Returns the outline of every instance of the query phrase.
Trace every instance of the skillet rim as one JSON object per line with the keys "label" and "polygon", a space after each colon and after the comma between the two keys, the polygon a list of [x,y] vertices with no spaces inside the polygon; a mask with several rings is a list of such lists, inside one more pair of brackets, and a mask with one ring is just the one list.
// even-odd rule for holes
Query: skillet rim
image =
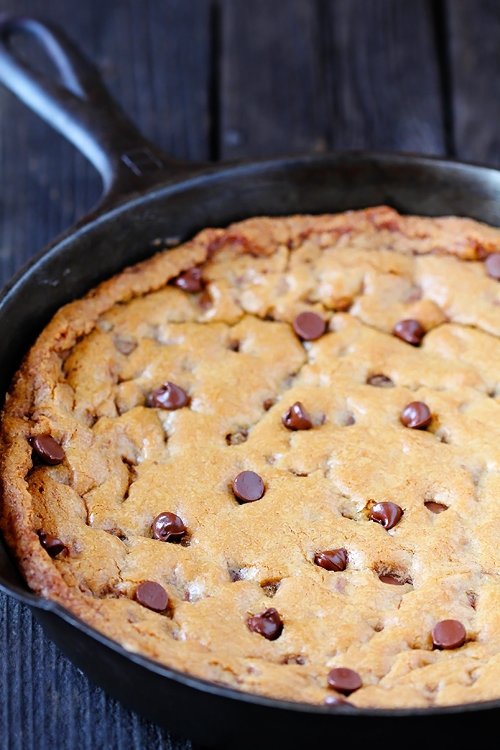
{"label": "skillet rim", "polygon": [[500,166],[496,167],[480,162],[471,162],[434,155],[425,155],[413,152],[397,152],[359,149],[316,154],[305,153],[274,158],[244,159],[231,162],[208,162],[203,165],[194,165],[187,162],[173,169],[167,178],[152,186],[108,200],[105,196],[90,212],[57,235],[26,261],[0,289],[0,316],[4,305],[14,292],[17,285],[39,261],[49,258],[68,243],[78,239],[103,223],[144,202],[152,201],[165,191],[174,193],[178,190],[197,185],[201,181],[216,180],[230,174],[241,172],[251,173],[255,170],[268,170],[288,167],[314,165],[334,166],[345,161],[358,162],[370,162],[382,166],[402,166],[407,165],[446,169],[476,173],[478,177],[484,177],[488,174],[494,175],[499,182],[500,191]]}

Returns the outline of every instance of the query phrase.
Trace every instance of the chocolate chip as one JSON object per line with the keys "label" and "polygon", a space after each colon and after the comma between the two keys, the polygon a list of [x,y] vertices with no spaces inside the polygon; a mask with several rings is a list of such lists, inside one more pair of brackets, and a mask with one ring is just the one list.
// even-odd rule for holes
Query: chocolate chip
{"label": "chocolate chip", "polygon": [[235,496],[241,503],[253,502],[261,499],[265,492],[265,487],[262,478],[256,473],[252,471],[243,471],[236,476],[232,484],[232,489]]}
{"label": "chocolate chip", "polygon": [[297,315],[292,324],[295,332],[299,338],[306,341],[315,340],[322,336],[326,329],[326,321],[319,315],[313,312],[304,312]]}
{"label": "chocolate chip", "polygon": [[466,594],[469,605],[475,610],[476,610],[477,606],[478,596],[475,592],[471,591],[467,591]]}
{"label": "chocolate chip", "polygon": [[344,426],[351,426],[355,424],[356,422],[354,415],[350,412],[346,412],[341,416],[338,423]]}
{"label": "chocolate chip", "polygon": [[185,407],[189,403],[189,398],[186,391],[172,382],[168,381],[150,393],[147,398],[147,405],[154,408],[159,408],[172,411]]}
{"label": "chocolate chip", "polygon": [[203,310],[208,310],[212,306],[213,302],[209,289],[204,289],[199,298],[198,302],[200,306]]}
{"label": "chocolate chip", "polygon": [[435,514],[438,514],[448,509],[448,507],[444,504],[433,501],[425,501],[424,506],[430,511]]}
{"label": "chocolate chip", "polygon": [[370,513],[370,520],[374,521],[382,525],[387,530],[392,529],[400,520],[403,514],[403,511],[400,506],[392,502],[380,502],[372,506]]}
{"label": "chocolate chip", "polygon": [[238,445],[243,443],[247,440],[248,436],[248,431],[243,428],[232,433],[226,434],[225,438],[227,445]]}
{"label": "chocolate chip", "polygon": [[301,402],[298,401],[293,404],[283,416],[282,421],[284,425],[287,429],[295,431],[298,430],[307,430],[312,428],[312,422],[308,413]]}
{"label": "chocolate chip", "polygon": [[328,673],[327,680],[328,686],[338,692],[348,695],[362,687],[362,681],[360,675],[355,671],[348,668],[334,668]]}
{"label": "chocolate chip", "polygon": [[348,561],[348,557],[346,549],[342,548],[329,550],[315,553],[314,558],[314,563],[318,566],[329,571],[342,571],[346,569]]}
{"label": "chocolate chip", "polygon": [[259,634],[271,641],[275,640],[281,635],[283,628],[283,622],[277,610],[273,608],[269,608],[262,613],[249,617],[247,621],[247,625],[250,630]]}
{"label": "chocolate chip", "polygon": [[432,638],[434,647],[443,650],[459,648],[465,643],[466,637],[466,630],[460,621],[449,619],[438,622],[432,630]]}
{"label": "chocolate chip", "polygon": [[191,293],[196,293],[201,291],[204,285],[202,277],[202,273],[200,268],[195,266],[178,275],[172,282],[175,286],[184,291]]}
{"label": "chocolate chip", "polygon": [[488,253],[486,249],[482,244],[477,241],[476,240],[474,249],[475,251],[475,256],[476,260],[485,260],[488,255]]}
{"label": "chocolate chip", "polygon": [[273,398],[268,398],[264,400],[263,404],[263,408],[265,411],[269,411],[276,402],[277,401]]}
{"label": "chocolate chip", "polygon": [[383,583],[393,585],[404,585],[407,581],[403,580],[397,576],[393,574],[379,574],[379,580]]}
{"label": "chocolate chip", "polygon": [[153,581],[143,581],[137,588],[135,594],[136,601],[143,606],[156,612],[162,612],[166,610],[169,603],[169,599],[166,591],[161,585]]}
{"label": "chocolate chip", "polygon": [[412,319],[407,319],[397,322],[393,330],[393,335],[414,346],[419,346],[426,332],[424,328],[419,321]]}
{"label": "chocolate chip", "polygon": [[125,533],[121,529],[116,527],[111,527],[113,528],[105,528],[104,531],[116,537],[122,541],[126,541],[127,537]]}
{"label": "chocolate chip", "polygon": [[421,300],[423,295],[423,291],[421,287],[417,285],[412,285],[410,289],[403,295],[402,300],[407,303],[415,302]]}
{"label": "chocolate chip", "polygon": [[496,280],[500,280],[500,253],[495,253],[488,255],[484,263],[487,272],[490,277]]}
{"label": "chocolate chip", "polygon": [[241,568],[233,566],[229,566],[228,569],[229,579],[230,577],[231,582],[236,582],[242,580],[243,580]]}
{"label": "chocolate chip", "polygon": [[131,339],[116,337],[114,340],[114,344],[117,350],[124,355],[128,355],[134,351],[137,347],[137,342]]}
{"label": "chocolate chip", "polygon": [[377,387],[387,388],[395,386],[394,385],[393,381],[387,376],[383,374],[376,374],[369,377],[366,382],[370,385]]}
{"label": "chocolate chip", "polygon": [[65,544],[58,538],[47,533],[43,531],[38,531],[37,533],[42,547],[49,555],[52,559],[67,549]]}
{"label": "chocolate chip", "polygon": [[432,422],[432,414],[426,403],[415,401],[408,404],[401,413],[400,420],[404,426],[415,429],[424,429]]}
{"label": "chocolate chip", "polygon": [[151,526],[153,538],[163,542],[172,541],[178,541],[188,532],[181,518],[175,514],[170,512],[162,512],[153,521]]}
{"label": "chocolate chip", "polygon": [[65,459],[65,452],[59,443],[49,434],[42,434],[31,438],[30,442],[33,449],[37,455],[45,464],[52,465],[60,464]]}
{"label": "chocolate chip", "polygon": [[340,696],[329,695],[325,697],[324,701],[324,705],[333,708],[340,706],[344,706],[354,708],[354,705]]}
{"label": "chocolate chip", "polygon": [[282,664],[287,664],[304,665],[308,662],[306,658],[300,654],[292,654],[284,657],[281,661]]}
{"label": "chocolate chip", "polygon": [[260,586],[267,597],[272,598],[276,595],[281,583],[281,579],[271,579],[261,582]]}

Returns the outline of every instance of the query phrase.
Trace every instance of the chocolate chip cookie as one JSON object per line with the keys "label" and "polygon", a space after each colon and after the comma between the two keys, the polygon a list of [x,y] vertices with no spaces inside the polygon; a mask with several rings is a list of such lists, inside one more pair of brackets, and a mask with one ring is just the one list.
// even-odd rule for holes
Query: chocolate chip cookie
{"label": "chocolate chip cookie", "polygon": [[128,649],[182,671],[246,691],[335,707],[419,707],[495,699],[500,695],[500,339],[500,231],[468,219],[402,216],[386,206],[334,215],[248,219],[224,229],[206,229],[191,240],[130,268],[58,311],[26,357],[7,396],[2,419],[2,528],[31,589],[56,601]]}

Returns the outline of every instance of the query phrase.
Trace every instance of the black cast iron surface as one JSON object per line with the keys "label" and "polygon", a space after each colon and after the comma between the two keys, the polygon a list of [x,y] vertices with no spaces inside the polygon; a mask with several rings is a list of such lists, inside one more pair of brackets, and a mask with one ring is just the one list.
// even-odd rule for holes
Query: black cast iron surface
{"label": "black cast iron surface", "polygon": [[[3,10],[43,15],[65,26],[104,70],[108,84],[147,134],[175,156],[196,159],[264,156],[347,147],[366,147],[451,155],[493,163],[500,157],[496,136],[499,104],[492,90],[500,65],[500,8],[499,3],[468,0],[444,2],[373,0],[255,2],[188,0],[87,2],[76,7],[64,0],[19,0],[4,5]],[[131,713],[88,682],[43,635],[27,608],[1,597],[0,636],[2,640],[0,746],[20,750],[35,748],[189,748],[189,741],[173,741],[166,732]],[[3,282],[47,241],[89,208],[99,194],[99,180],[77,153],[1,89],[0,94],[0,166],[2,176],[0,266]],[[467,186],[468,203],[462,210],[499,222],[497,175],[484,173],[472,180],[466,170],[455,175]],[[425,170],[406,173],[402,163],[402,185],[411,174],[423,189],[415,210],[439,211],[448,189],[448,200],[460,210],[461,193],[446,177],[427,179]],[[203,717],[185,700],[186,722],[208,721],[214,705],[206,701]],[[282,205],[292,205],[296,199],[321,207],[309,190],[292,198],[283,192]],[[93,651],[95,663],[106,671],[106,651]],[[258,189],[274,187],[254,173],[250,180]],[[221,220],[233,218],[231,206],[222,213],[214,203],[214,211]],[[371,202],[370,189],[356,193],[358,203]],[[214,185],[214,195],[223,198],[229,187]],[[375,171],[383,178],[380,163],[374,162],[365,174]],[[405,194],[399,189],[393,203],[405,204]],[[320,188],[323,171],[319,166],[313,182]],[[254,196],[248,196],[248,206],[261,210]],[[87,658],[83,638],[80,652],[82,664]],[[452,725],[431,724],[436,732]],[[337,191],[334,200],[342,208],[342,196]],[[275,196],[274,211],[279,210],[280,196]],[[91,259],[87,264],[90,280],[93,272]],[[47,287],[56,304],[57,291]],[[199,220],[202,224],[208,217],[200,210]],[[391,200],[392,181],[386,196]],[[277,171],[273,180],[285,177]]]}

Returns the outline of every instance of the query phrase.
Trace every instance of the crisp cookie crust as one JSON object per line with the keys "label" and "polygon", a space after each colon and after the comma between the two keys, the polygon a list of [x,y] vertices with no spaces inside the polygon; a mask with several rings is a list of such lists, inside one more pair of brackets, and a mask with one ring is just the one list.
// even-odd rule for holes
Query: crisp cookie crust
{"label": "crisp cookie crust", "polygon": [[[292,700],[341,705],[343,694],[357,707],[429,706],[485,700],[500,696],[500,513],[500,285],[484,261],[500,251],[500,231],[467,219],[404,217],[386,206],[336,215],[249,219],[223,230],[209,228],[181,246],[128,269],[57,313],[27,356],[8,394],[2,420],[3,531],[32,589],[55,600],[127,648],[183,671],[244,690]],[[325,333],[313,315],[296,319],[303,312],[313,312],[327,324]],[[184,273],[178,286],[167,283]]]}

